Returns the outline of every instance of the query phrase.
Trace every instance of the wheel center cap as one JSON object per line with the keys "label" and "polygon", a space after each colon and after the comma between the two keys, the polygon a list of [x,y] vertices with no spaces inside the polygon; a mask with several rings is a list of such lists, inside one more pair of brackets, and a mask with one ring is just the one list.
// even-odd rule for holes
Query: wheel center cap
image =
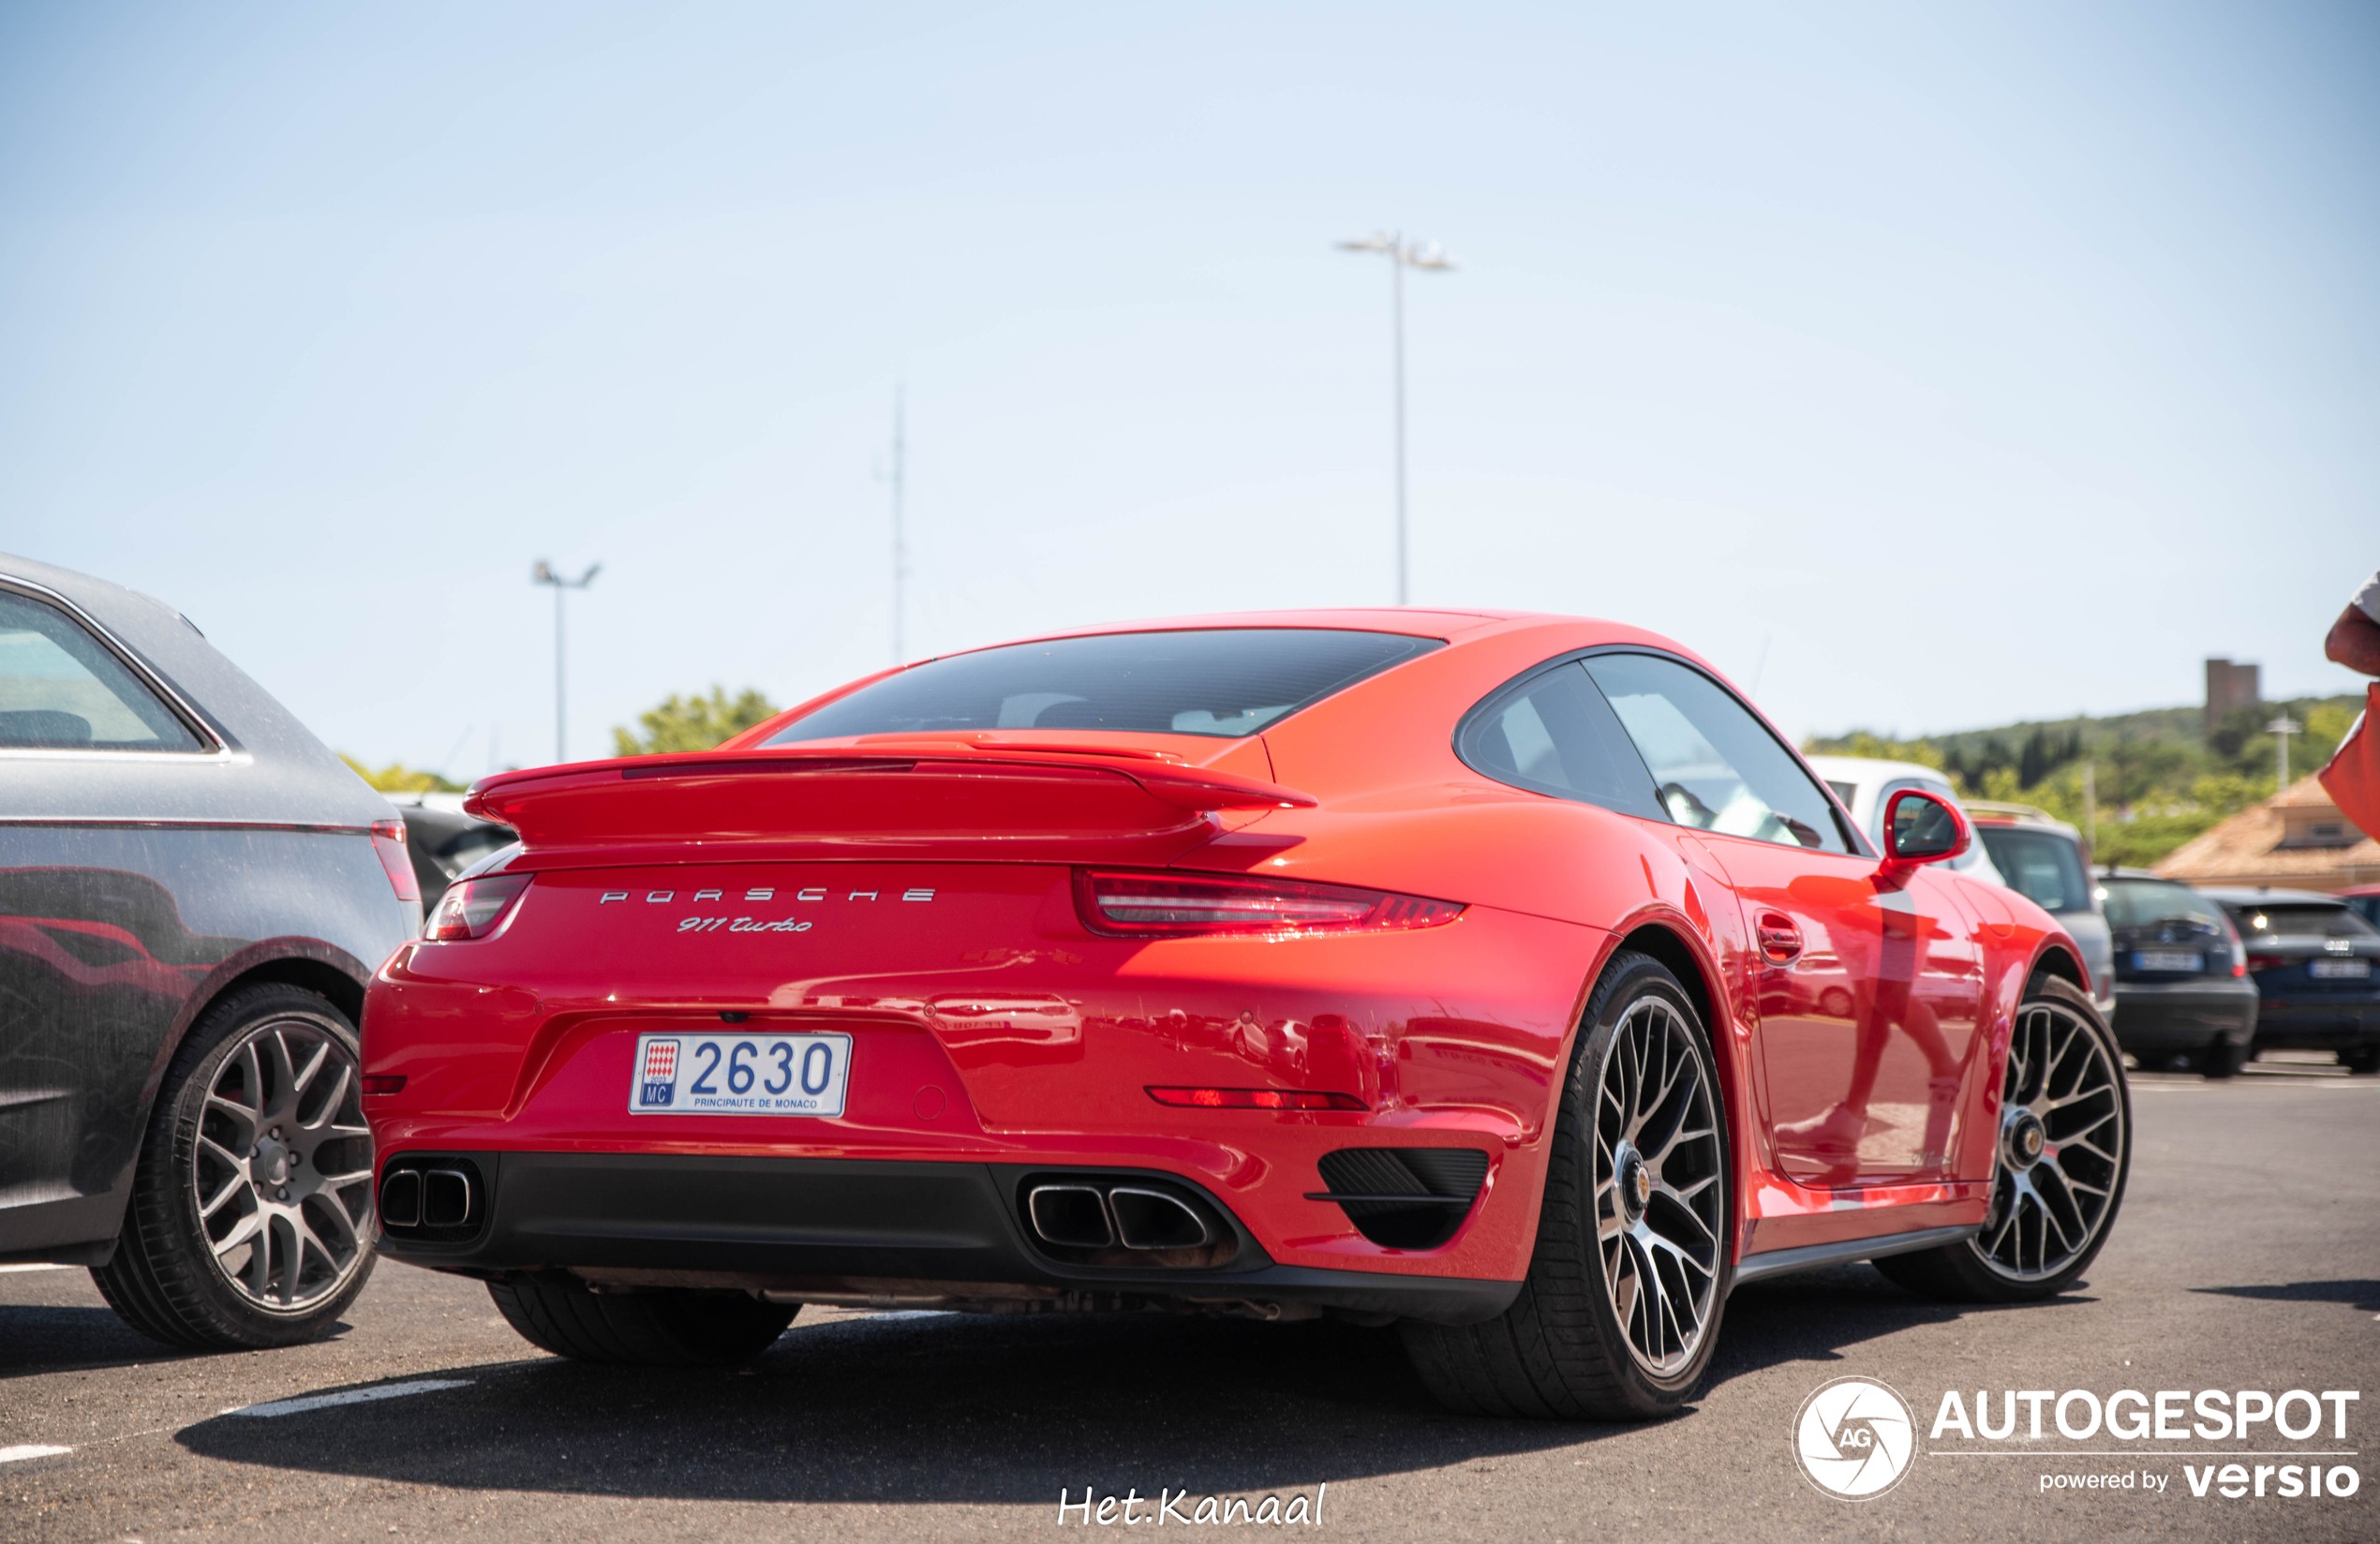
{"label": "wheel center cap", "polygon": [[2029,1110],[2020,1108],[2011,1112],[2004,1128],[2003,1142],[2005,1160],[2013,1170],[2021,1171],[2028,1169],[2043,1158],[2047,1145],[2045,1130],[2038,1117]]}
{"label": "wheel center cap", "polygon": [[1630,1223],[1640,1218],[1653,1195],[1654,1185],[1649,1167],[1632,1149],[1622,1153],[1618,1178],[1618,1188],[1625,1215]]}
{"label": "wheel center cap", "polygon": [[277,1186],[287,1183],[290,1169],[289,1151],[285,1145],[271,1138],[265,1138],[258,1144],[252,1163],[252,1171],[260,1180]]}

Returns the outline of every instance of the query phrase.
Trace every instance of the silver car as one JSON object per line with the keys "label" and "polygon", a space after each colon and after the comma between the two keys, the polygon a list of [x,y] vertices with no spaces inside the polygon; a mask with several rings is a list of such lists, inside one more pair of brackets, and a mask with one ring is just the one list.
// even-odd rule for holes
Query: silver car
{"label": "silver car", "polygon": [[356,1028],[369,973],[420,926],[418,892],[396,812],[172,609],[137,593],[67,571],[0,554],[0,1261],[84,1264],[121,1316],[156,1339],[197,1348],[285,1344],[320,1333],[362,1288],[371,1262],[370,1140],[361,1110]]}

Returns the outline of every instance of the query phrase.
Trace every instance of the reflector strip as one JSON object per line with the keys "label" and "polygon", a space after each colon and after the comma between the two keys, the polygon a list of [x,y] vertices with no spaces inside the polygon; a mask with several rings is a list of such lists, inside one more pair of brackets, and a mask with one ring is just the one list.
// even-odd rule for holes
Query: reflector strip
{"label": "reflector strip", "polygon": [[1368,1107],[1355,1095],[1340,1092],[1259,1089],[1227,1089],[1149,1086],[1145,1091],[1161,1105],[1183,1107],[1270,1109],[1274,1110],[1330,1110],[1361,1112]]}

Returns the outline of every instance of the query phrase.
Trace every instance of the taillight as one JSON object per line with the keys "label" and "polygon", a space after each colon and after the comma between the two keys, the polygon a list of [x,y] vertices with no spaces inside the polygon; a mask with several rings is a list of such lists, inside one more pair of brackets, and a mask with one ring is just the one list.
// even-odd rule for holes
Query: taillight
{"label": "taillight", "polygon": [[406,847],[407,828],[401,820],[393,819],[372,822],[370,828],[373,846],[399,899],[418,902],[421,898],[418,882]]}
{"label": "taillight", "polygon": [[1362,1111],[1367,1107],[1358,1096],[1342,1092],[1261,1089],[1226,1089],[1152,1086],[1145,1091],[1161,1105],[1183,1107]]}
{"label": "taillight", "polygon": [[1307,882],[1245,877],[1079,869],[1077,883],[1078,911],[1090,931],[1111,936],[1180,936],[1239,933],[1290,933],[1400,930],[1437,926],[1453,920],[1465,910],[1461,904],[1378,891]]}
{"label": "taillight", "polygon": [[424,930],[425,940],[444,942],[476,940],[486,936],[498,927],[531,882],[531,874],[498,874],[455,882],[445,891]]}
{"label": "taillight", "polygon": [[2251,954],[2246,958],[2245,964],[2248,971],[2257,971],[2281,968],[2284,963],[2283,958],[2277,955],[2262,955]]}

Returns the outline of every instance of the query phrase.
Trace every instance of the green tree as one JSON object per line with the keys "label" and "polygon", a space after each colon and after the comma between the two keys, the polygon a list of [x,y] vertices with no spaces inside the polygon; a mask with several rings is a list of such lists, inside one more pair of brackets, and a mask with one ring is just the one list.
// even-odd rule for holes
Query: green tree
{"label": "green tree", "polygon": [[707,750],[780,712],[762,691],[748,688],[731,701],[721,686],[715,685],[708,696],[698,694],[683,697],[674,693],[659,705],[640,716],[646,733],[641,738],[623,726],[614,728],[616,754],[622,757]]}
{"label": "green tree", "polygon": [[464,787],[434,772],[406,768],[400,762],[377,770],[368,767],[354,757],[342,752],[341,759],[374,789],[386,793],[463,792]]}

